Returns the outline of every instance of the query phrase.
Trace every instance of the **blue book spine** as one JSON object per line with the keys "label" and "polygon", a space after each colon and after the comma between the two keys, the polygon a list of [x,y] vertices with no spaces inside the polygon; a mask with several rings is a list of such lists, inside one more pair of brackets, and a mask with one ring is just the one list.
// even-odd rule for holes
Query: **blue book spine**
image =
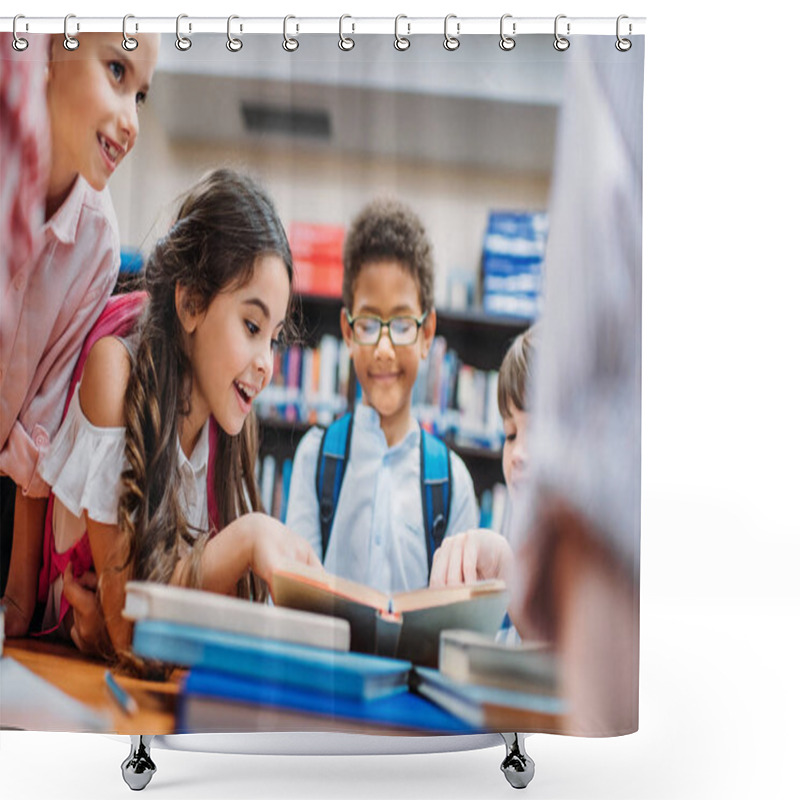
{"label": "blue book spine", "polygon": [[135,624],[132,650],[139,656],[191,668],[202,667],[236,675],[274,682],[278,684],[355,698],[368,699],[406,692],[411,663],[403,661],[360,653],[344,652],[248,636],[158,620],[142,620]]}
{"label": "blue book spine", "polygon": [[436,731],[444,733],[475,733],[480,731],[421,697],[407,692],[389,697],[365,701],[334,694],[299,689],[256,679],[248,679],[204,669],[192,669],[185,682],[179,703],[178,728],[183,730],[187,706],[193,697],[224,700],[250,704],[263,708],[268,707],[323,715],[331,718],[331,728],[335,729],[335,718],[354,720],[386,725],[400,726],[428,732]]}

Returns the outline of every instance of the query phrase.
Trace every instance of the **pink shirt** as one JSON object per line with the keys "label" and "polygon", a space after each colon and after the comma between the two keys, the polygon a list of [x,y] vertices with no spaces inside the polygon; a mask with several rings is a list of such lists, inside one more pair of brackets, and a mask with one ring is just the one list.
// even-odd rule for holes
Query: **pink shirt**
{"label": "pink shirt", "polygon": [[20,53],[12,48],[12,34],[0,32],[0,155],[0,244],[0,270],[9,270],[12,277],[29,260],[36,246],[44,221],[44,208],[49,166],[49,119],[46,101],[45,76],[50,36],[39,34],[30,36],[28,49]]}
{"label": "pink shirt", "polygon": [[118,227],[108,191],[97,193],[79,176],[66,200],[44,227],[44,233],[30,261],[13,275],[4,265],[0,274],[0,452],[0,474],[9,475],[27,496],[40,497],[49,494],[49,487],[37,473],[38,462],[46,452],[61,422],[69,383],[84,339],[101,312],[115,284],[120,260]]}

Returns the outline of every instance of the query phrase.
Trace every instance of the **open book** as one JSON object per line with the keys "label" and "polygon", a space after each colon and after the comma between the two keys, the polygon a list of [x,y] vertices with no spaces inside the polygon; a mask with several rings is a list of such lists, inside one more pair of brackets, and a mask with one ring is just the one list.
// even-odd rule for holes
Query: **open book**
{"label": "open book", "polygon": [[338,577],[319,569],[294,564],[275,571],[271,585],[273,599],[276,605],[344,618],[351,624],[351,649],[408,660],[418,664],[434,666],[438,665],[439,637],[442,629],[457,628],[487,633],[496,632],[505,614],[508,596],[504,582],[496,580],[438,589],[427,588],[396,594],[391,596],[367,586]]}

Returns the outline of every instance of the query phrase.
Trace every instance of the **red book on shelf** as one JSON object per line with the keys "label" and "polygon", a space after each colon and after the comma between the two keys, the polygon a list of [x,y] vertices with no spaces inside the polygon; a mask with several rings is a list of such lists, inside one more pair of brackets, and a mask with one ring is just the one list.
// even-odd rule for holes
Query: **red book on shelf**
{"label": "red book on shelf", "polygon": [[343,271],[342,253],[346,231],[344,227],[311,223],[291,222],[288,233],[295,269],[295,289],[302,294],[332,297],[341,297]]}

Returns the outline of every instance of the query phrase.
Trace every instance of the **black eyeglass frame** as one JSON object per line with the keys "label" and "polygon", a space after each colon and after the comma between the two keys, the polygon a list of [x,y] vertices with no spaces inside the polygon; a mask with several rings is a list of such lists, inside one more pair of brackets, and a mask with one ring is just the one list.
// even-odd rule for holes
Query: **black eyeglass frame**
{"label": "black eyeglass frame", "polygon": [[[410,314],[403,314],[392,317],[387,320],[383,320],[380,316],[369,314],[364,314],[353,317],[348,309],[345,309],[346,318],[353,334],[355,343],[364,346],[377,346],[380,341],[384,327],[387,329],[389,338],[392,346],[397,347],[410,346],[416,343],[418,339],[420,329],[428,317],[430,312],[426,311],[418,318]],[[393,337],[391,327],[391,322],[399,319],[412,320],[416,326],[415,335],[413,341],[401,343],[396,343]],[[376,340],[373,342],[364,342],[359,340],[355,331],[354,324],[361,319],[369,319],[378,322],[380,326]]]}

